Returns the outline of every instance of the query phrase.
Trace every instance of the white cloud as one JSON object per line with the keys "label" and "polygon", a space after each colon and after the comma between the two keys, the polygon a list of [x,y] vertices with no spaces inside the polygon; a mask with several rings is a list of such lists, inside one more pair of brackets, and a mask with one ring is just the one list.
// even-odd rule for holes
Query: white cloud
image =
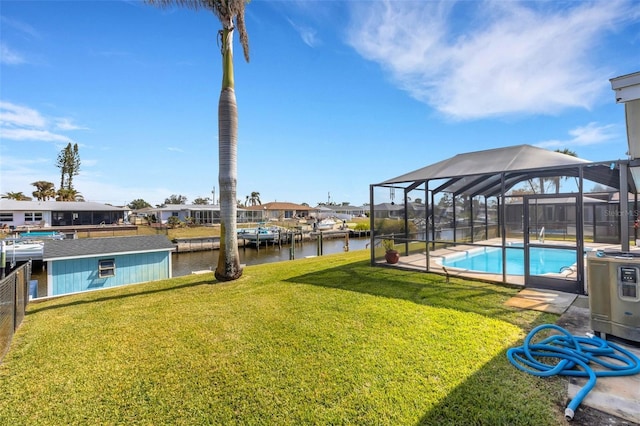
{"label": "white cloud", "polygon": [[290,24],[300,36],[303,42],[309,46],[314,47],[319,44],[319,40],[317,36],[317,31],[310,27],[300,25],[289,19]]}
{"label": "white cloud", "polygon": [[[35,141],[65,143],[74,142],[71,138],[60,132],[76,130],[85,128],[75,124],[70,118],[62,118],[50,119],[45,117],[38,110],[4,101],[0,101],[0,135],[4,140],[25,141]],[[54,125],[50,125],[53,121]]]}
{"label": "white cloud", "polygon": [[[28,24],[17,20],[8,18],[4,16],[0,16],[0,23],[4,28],[13,30],[12,33],[23,39],[41,39],[41,36],[37,30]],[[29,62],[22,53],[18,52],[3,41],[0,45],[0,63],[7,65],[19,65]]]}
{"label": "white cloud", "polygon": [[[157,188],[150,189],[135,186],[136,180],[130,181],[125,187],[99,173],[95,173],[91,168],[97,161],[90,159],[81,159],[81,172],[74,180],[74,187],[80,191],[87,201],[92,201],[112,204],[116,205],[125,204],[136,198],[143,198],[150,202],[161,202],[168,194],[177,193],[177,189]],[[60,180],[60,171],[55,166],[51,158],[32,158],[28,159],[2,154],[2,167],[0,167],[0,179],[2,192],[22,192],[29,196],[35,189],[30,183],[42,180],[53,182],[57,188]]]}
{"label": "white cloud", "polygon": [[0,126],[22,126],[42,128],[46,126],[46,121],[42,115],[37,111],[30,108],[17,105],[4,101],[0,101]]}
{"label": "white cloud", "polygon": [[47,130],[35,129],[20,129],[0,127],[0,135],[2,139],[20,141],[28,140],[32,141],[55,142],[63,142],[68,143],[74,141],[66,136],[53,133]]}
{"label": "white cloud", "polygon": [[563,9],[556,2],[513,2],[495,1],[473,2],[451,2],[380,1],[376,2],[354,2],[349,43],[365,58],[377,62],[388,71],[397,85],[417,99],[430,105],[442,113],[455,119],[469,119],[525,113],[550,114],[568,108],[590,108],[600,93],[607,89],[609,74],[591,63],[592,52],[602,34],[614,29],[630,16],[636,5],[624,1],[562,3]]}
{"label": "white cloud", "polygon": [[169,147],[167,148],[169,151],[178,152],[183,152],[185,151],[181,149],[176,147]]}
{"label": "white cloud", "polygon": [[67,131],[70,130],[86,130],[87,128],[75,124],[71,119],[65,118],[58,118],[60,119],[56,119],[56,128]]}
{"label": "white cloud", "polygon": [[59,175],[56,176],[51,159],[41,158],[32,158],[26,159],[2,153],[2,167],[0,167],[0,181],[2,184],[2,192],[22,192],[29,196],[35,188],[29,184],[39,180],[44,180],[52,182],[59,180]]}
{"label": "white cloud", "polygon": [[41,35],[35,28],[30,25],[18,20],[14,19],[7,18],[6,16],[1,16],[0,21],[3,26],[12,28],[24,36],[31,39],[41,39]]}
{"label": "white cloud", "polygon": [[561,148],[593,145],[608,142],[616,139],[620,136],[615,130],[615,125],[598,125],[598,123],[592,122],[584,126],[574,128],[568,131],[570,138],[563,140],[549,140],[540,142],[535,144],[536,146],[544,148]]}
{"label": "white cloud", "polygon": [[572,145],[582,146],[595,144],[609,141],[618,137],[619,135],[614,131],[615,127],[614,125],[608,125],[600,126],[596,123],[592,122],[585,126],[574,129],[569,131],[569,134],[573,137],[571,141]]}
{"label": "white cloud", "polygon": [[8,46],[4,43],[0,43],[0,63],[8,65],[17,65],[25,63],[26,59],[19,53],[13,50]]}
{"label": "white cloud", "polygon": [[7,163],[3,163],[3,167],[11,168],[13,173],[18,172],[34,169],[42,168],[43,165],[51,165],[51,159],[45,158],[25,158],[21,157],[5,156],[6,162]]}

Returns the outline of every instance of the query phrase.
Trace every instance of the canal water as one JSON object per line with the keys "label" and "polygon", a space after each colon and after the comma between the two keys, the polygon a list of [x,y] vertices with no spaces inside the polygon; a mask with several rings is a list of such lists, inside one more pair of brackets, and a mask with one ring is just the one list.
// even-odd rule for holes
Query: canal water
{"label": "canal water", "polygon": [[[174,253],[172,259],[174,277],[182,276],[190,274],[194,271],[215,269],[218,259],[218,249],[205,251]],[[267,246],[262,245],[258,249],[254,246],[239,247],[240,264],[252,265],[290,260],[291,244],[284,244],[280,247],[271,245]],[[317,241],[296,242],[293,255],[297,259],[318,255],[318,246]],[[322,255],[345,252],[345,239],[338,238],[336,239],[323,239],[322,244]],[[370,238],[348,238],[349,251],[366,249],[370,242]]]}
{"label": "canal water", "polygon": [[[209,250],[205,251],[172,253],[172,277],[178,277],[188,275],[195,271],[214,270],[217,264],[219,250]],[[258,248],[254,246],[239,247],[240,264],[252,265],[290,260],[291,250],[291,244],[284,244],[281,246],[263,245]],[[316,240],[295,243],[293,255],[295,259],[318,255],[318,245]],[[46,296],[46,271],[41,262],[34,262],[34,267],[32,273],[32,280],[38,280],[38,297]],[[322,244],[322,255],[345,252],[346,240],[342,238],[335,239],[323,239]],[[348,238],[349,251],[366,249],[371,240],[367,237],[362,238]]]}

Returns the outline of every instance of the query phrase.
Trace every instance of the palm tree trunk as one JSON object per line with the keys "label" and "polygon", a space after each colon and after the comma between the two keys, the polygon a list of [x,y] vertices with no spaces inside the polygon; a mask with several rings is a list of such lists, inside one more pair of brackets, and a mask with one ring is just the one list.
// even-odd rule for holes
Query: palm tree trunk
{"label": "palm tree trunk", "polygon": [[221,224],[219,256],[215,276],[218,280],[225,281],[237,279],[242,275],[237,244],[237,211],[236,196],[237,174],[237,150],[238,116],[233,80],[233,58],[232,51],[233,29],[226,26],[222,33],[223,73],[223,80],[218,109],[219,133],[219,174],[220,200],[220,214]]}

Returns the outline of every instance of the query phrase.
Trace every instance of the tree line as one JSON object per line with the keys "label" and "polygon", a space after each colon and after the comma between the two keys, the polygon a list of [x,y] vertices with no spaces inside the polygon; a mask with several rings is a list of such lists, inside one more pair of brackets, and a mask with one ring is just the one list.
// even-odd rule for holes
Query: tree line
{"label": "tree line", "polygon": [[[173,194],[164,200],[164,203],[156,205],[156,207],[164,207],[167,205],[183,205],[187,203],[188,199],[186,196],[179,194]],[[250,196],[247,195],[244,202],[240,200],[237,201],[237,206],[241,207],[261,205],[260,193],[256,191],[252,191]],[[136,199],[129,203],[127,206],[132,209],[137,210],[144,208],[151,207],[149,203],[143,199]],[[198,197],[193,200],[191,204],[196,205],[204,205],[215,204],[215,201],[208,197]]]}

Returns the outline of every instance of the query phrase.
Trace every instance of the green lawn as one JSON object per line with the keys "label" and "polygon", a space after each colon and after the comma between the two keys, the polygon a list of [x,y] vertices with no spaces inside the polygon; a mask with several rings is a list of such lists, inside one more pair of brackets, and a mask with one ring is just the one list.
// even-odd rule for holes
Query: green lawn
{"label": "green lawn", "polygon": [[190,425],[208,424],[279,425],[319,424],[426,425],[548,425],[563,424],[565,397],[562,379],[541,379],[521,372],[509,364],[504,351],[519,344],[533,326],[556,321],[556,315],[516,310],[502,304],[518,290],[490,284],[457,280],[447,283],[439,276],[369,266],[367,250],[348,253],[247,267],[241,280],[217,284],[211,274],[196,275],[32,303],[0,370],[0,424],[23,425],[101,424]]}

